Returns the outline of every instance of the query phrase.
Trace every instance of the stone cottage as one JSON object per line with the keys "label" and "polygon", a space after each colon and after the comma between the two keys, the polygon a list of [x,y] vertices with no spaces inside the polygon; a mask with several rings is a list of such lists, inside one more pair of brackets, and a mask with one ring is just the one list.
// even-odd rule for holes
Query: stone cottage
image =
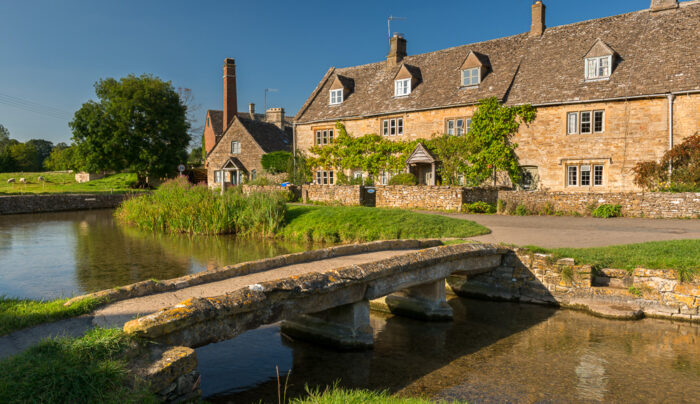
{"label": "stone cottage", "polygon": [[270,108],[263,114],[255,114],[255,105],[250,103],[248,112],[237,112],[237,105],[235,63],[234,59],[226,58],[224,68],[224,102],[222,111],[212,110],[207,111],[204,133],[204,145],[207,155],[205,166],[207,170],[207,181],[210,186],[219,186],[222,182],[228,185],[237,185],[246,179],[254,179],[263,172],[261,159],[264,154],[276,151],[292,151],[292,126],[290,120],[284,116],[284,108]]}
{"label": "stone cottage", "polygon": [[[385,61],[352,67],[329,69],[296,116],[295,148],[306,151],[314,145],[324,144],[332,139],[335,121],[341,121],[352,135],[376,133],[392,139],[411,140],[441,134],[468,136],[472,116],[479,100],[494,96],[506,105],[531,104],[537,108],[537,119],[529,125],[522,125],[513,142],[518,143],[517,153],[529,183],[521,184],[526,188],[573,192],[614,192],[635,190],[632,169],[639,161],[658,160],[671,147],[700,130],[700,1],[652,0],[650,9],[550,28],[545,25],[545,4],[538,0],[531,6],[531,31],[517,35],[416,55],[407,55],[407,39],[399,35],[390,38],[390,50]],[[429,154],[418,152],[413,169],[424,183],[434,183],[435,176]],[[317,178],[334,178],[333,171],[317,172]]]}

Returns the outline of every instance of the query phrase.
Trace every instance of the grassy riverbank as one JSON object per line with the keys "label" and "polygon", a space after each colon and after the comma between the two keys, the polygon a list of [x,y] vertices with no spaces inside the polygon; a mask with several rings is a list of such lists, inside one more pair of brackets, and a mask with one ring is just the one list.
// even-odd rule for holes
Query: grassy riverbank
{"label": "grassy riverbank", "polygon": [[90,312],[99,305],[99,301],[92,299],[84,299],[68,307],[62,306],[68,299],[62,299],[51,301],[38,301],[23,299],[13,299],[0,296],[0,336],[4,335],[17,330],[33,326],[39,324],[77,316]]}
{"label": "grassy riverbank", "polygon": [[289,240],[323,242],[355,242],[396,239],[469,237],[489,233],[488,229],[474,222],[435,215],[423,214],[405,210],[361,207],[299,206],[289,206],[286,218],[286,223],[279,232],[279,236]]}
{"label": "grassy riverbank", "polygon": [[79,339],[65,338],[48,339],[20,354],[0,361],[0,403],[142,403],[156,402],[155,398],[142,386],[132,386],[124,354],[134,342],[120,330],[93,329]]}
{"label": "grassy riverbank", "polygon": [[[76,183],[74,173],[43,172],[36,173],[0,173],[0,195],[56,193],[116,193],[139,192],[144,191],[132,188],[137,181],[137,174],[127,173],[122,173],[111,175],[101,179],[83,183]],[[25,178],[26,182],[25,184],[18,183],[20,178]],[[15,183],[10,183],[6,182],[11,178],[15,178]],[[44,177],[45,181],[39,181],[39,176]]]}
{"label": "grassy riverbank", "polygon": [[527,248],[535,252],[550,253],[556,258],[574,258],[577,263],[588,264],[598,268],[612,268],[625,269],[631,271],[635,268],[640,267],[651,269],[672,269],[677,271],[683,280],[689,280],[694,275],[700,275],[700,239],[680,240],[649,242],[644,243],[590,248],[567,248],[547,249],[529,246]]}
{"label": "grassy riverbank", "polygon": [[[377,392],[366,390],[348,390],[335,387],[324,391],[317,390],[309,392],[308,397],[290,400],[290,404],[433,404],[435,401],[419,398],[412,398],[394,397],[385,392]],[[450,402],[454,404],[459,404],[459,402]]]}

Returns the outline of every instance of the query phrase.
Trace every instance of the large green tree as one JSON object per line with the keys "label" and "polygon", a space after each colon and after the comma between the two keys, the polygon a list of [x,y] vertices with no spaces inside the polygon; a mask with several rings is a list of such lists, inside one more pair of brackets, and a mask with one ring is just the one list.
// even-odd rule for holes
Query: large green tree
{"label": "large green tree", "polygon": [[183,163],[187,160],[187,147],[190,141],[189,124],[186,119],[187,109],[182,100],[171,84],[151,75],[130,75],[119,80],[109,78],[98,81],[94,86],[98,100],[85,103],[75,114],[74,118],[70,123],[76,148],[76,162],[81,169],[92,172],[110,170],[129,170],[137,174],[142,183],[147,176],[162,177],[175,172],[178,164]]}
{"label": "large green tree", "polygon": [[14,162],[14,171],[31,172],[38,171],[41,169],[36,166],[38,158],[38,153],[36,149],[32,144],[26,143],[20,143],[18,142],[8,146],[9,154]]}
{"label": "large green tree", "polygon": [[75,169],[76,167],[74,154],[76,148],[73,146],[69,146],[64,143],[59,143],[53,149],[48,157],[44,161],[44,167],[49,170],[56,171]]}
{"label": "large green tree", "polygon": [[26,142],[26,143],[33,146],[36,149],[37,153],[36,161],[34,166],[36,171],[40,171],[44,166],[44,162],[54,148],[54,144],[50,141],[42,139],[32,139]]}
{"label": "large green tree", "polygon": [[10,138],[10,133],[8,129],[1,124],[0,125],[0,144],[7,142]]}

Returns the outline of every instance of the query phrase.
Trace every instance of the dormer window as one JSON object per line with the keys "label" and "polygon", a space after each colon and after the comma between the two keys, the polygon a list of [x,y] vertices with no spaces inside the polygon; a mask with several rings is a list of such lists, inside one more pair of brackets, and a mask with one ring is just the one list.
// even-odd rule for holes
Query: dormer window
{"label": "dormer window", "polygon": [[330,90],[330,104],[333,105],[341,104],[343,101],[343,89],[333,89],[335,90]]}
{"label": "dormer window", "polygon": [[395,80],[395,96],[399,97],[400,96],[405,96],[410,94],[411,90],[411,80],[408,78],[404,79]]}
{"label": "dormer window", "polygon": [[475,86],[479,84],[481,76],[479,67],[474,67],[476,68],[471,68],[462,70],[462,86]]}
{"label": "dormer window", "polygon": [[586,79],[589,80],[602,79],[609,78],[611,74],[612,55],[597,57],[587,58],[585,67],[586,71]]}

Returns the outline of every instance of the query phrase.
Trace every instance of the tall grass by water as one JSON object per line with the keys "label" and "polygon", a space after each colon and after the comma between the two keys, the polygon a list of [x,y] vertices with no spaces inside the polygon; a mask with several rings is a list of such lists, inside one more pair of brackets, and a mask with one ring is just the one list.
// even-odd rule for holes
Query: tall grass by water
{"label": "tall grass by water", "polygon": [[246,196],[237,188],[229,189],[222,195],[209,189],[203,185],[190,185],[185,178],[178,178],[165,183],[153,193],[125,201],[115,212],[116,218],[122,222],[135,226],[143,230],[176,233],[203,234],[217,234],[234,233],[240,235],[271,236],[275,234],[284,221],[286,210],[284,195],[271,193],[252,193]]}
{"label": "tall grass by water", "polygon": [[90,312],[102,303],[94,299],[85,299],[67,307],[63,305],[68,299],[62,299],[50,301],[37,301],[25,299],[16,299],[0,296],[0,336],[4,335],[17,330],[39,324],[77,316]]}

